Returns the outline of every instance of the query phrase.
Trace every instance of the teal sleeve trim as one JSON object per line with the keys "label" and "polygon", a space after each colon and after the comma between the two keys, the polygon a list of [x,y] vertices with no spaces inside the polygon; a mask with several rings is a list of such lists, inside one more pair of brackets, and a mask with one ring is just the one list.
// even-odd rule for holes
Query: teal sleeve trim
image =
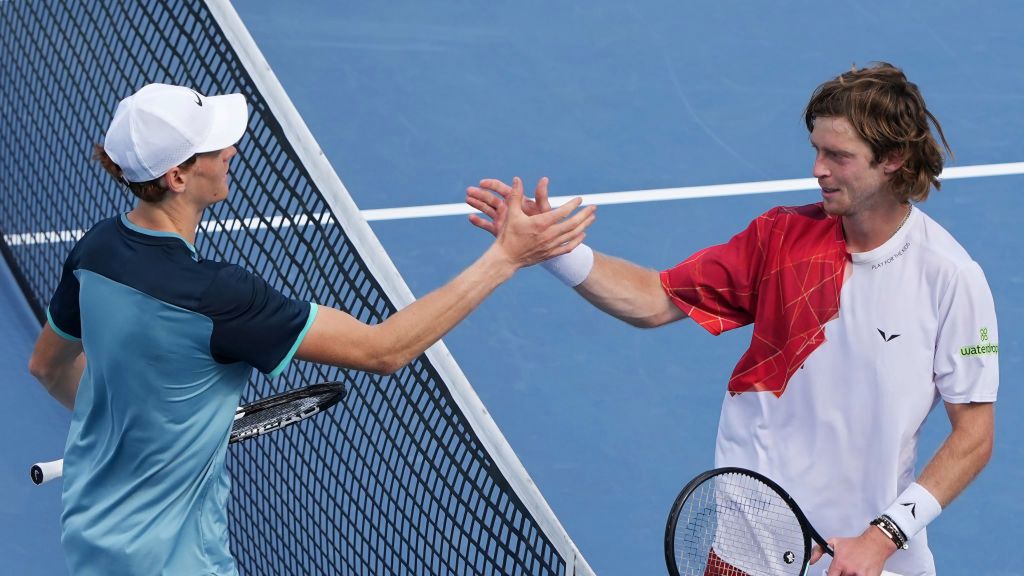
{"label": "teal sleeve trim", "polygon": [[313,324],[318,312],[318,305],[310,301],[310,312],[308,318],[304,327],[297,337],[292,347],[276,368],[267,375],[271,378],[275,378],[282,373],[294,356],[298,348]]}
{"label": "teal sleeve trim", "polygon": [[71,341],[78,342],[82,340],[73,336],[63,331],[58,327],[56,325],[52,318],[48,306],[46,312],[47,320],[49,325],[53,331],[63,338]]}

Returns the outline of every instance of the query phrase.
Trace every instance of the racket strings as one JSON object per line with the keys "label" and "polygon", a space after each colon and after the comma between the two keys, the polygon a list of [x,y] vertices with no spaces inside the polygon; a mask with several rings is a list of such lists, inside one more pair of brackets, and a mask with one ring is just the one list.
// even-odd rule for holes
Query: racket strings
{"label": "racket strings", "polygon": [[676,562],[681,576],[776,576],[801,575],[806,558],[803,532],[799,521],[786,501],[768,486],[754,478],[740,474],[729,473],[714,476],[697,487],[685,500],[680,510],[674,535]]}

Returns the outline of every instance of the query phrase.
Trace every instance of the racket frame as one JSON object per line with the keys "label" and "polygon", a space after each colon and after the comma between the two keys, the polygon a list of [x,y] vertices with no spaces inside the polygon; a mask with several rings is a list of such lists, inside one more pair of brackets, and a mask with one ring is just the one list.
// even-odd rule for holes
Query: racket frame
{"label": "racket frame", "polygon": [[675,557],[675,534],[679,516],[687,499],[703,484],[714,477],[730,474],[746,476],[761,482],[773,490],[790,508],[801,527],[804,543],[803,574],[807,572],[811,555],[812,541],[820,546],[826,553],[833,555],[832,549],[825,540],[814,528],[796,502],[779,484],[755,471],[738,467],[723,467],[706,471],[698,475],[686,484],[674,501],[667,520],[664,545],[666,563],[670,576],[681,576]]}
{"label": "racket frame", "polygon": [[[229,445],[279,430],[297,422],[307,419],[336,405],[345,397],[347,391],[342,381],[332,381],[314,384],[257,400],[251,403],[237,408],[228,441]],[[235,433],[233,425],[244,416],[298,400],[328,394],[328,398],[299,413],[283,416],[270,421],[246,433]],[[30,476],[33,482],[38,485],[46,483],[63,475],[63,459],[35,464],[30,468]]]}
{"label": "racket frame", "polygon": [[346,391],[344,384],[338,381],[315,384],[280,394],[264,398],[243,406],[238,407],[234,419],[234,423],[246,416],[302,399],[327,394],[331,395],[326,399],[312,406],[301,412],[282,416],[266,422],[258,427],[245,432],[236,433],[234,429],[230,432],[228,445],[260,436],[283,428],[311,417],[332,407],[345,397]]}

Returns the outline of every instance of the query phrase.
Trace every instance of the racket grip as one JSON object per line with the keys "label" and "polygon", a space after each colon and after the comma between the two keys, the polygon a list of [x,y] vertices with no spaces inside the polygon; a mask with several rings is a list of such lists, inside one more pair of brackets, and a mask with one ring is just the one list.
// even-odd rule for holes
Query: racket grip
{"label": "racket grip", "polygon": [[31,479],[35,484],[40,485],[55,479],[61,477],[63,473],[63,459],[53,461],[37,463],[32,466],[30,472]]}

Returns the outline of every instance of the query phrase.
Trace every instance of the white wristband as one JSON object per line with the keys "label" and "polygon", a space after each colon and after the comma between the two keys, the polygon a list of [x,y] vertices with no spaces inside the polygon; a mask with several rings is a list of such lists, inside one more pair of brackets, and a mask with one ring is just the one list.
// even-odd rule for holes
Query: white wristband
{"label": "white wristband", "polygon": [[585,244],[580,244],[568,253],[555,257],[541,263],[544,268],[565,284],[571,287],[575,287],[584,281],[590,273],[594,262],[593,250]]}
{"label": "white wristband", "polygon": [[941,513],[942,509],[935,497],[922,486],[915,482],[902,492],[883,514],[888,516],[904,533],[908,541]]}

